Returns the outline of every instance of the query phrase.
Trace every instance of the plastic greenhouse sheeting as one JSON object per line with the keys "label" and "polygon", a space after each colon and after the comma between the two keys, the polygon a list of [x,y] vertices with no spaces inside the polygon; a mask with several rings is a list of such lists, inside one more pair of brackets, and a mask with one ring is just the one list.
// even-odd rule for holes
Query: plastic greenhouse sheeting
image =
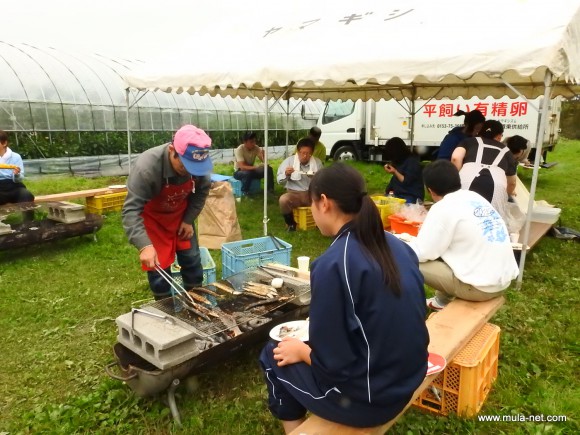
{"label": "plastic greenhouse sheeting", "polygon": [[[127,131],[127,116],[125,86],[122,76],[138,66],[142,62],[81,53],[72,53],[52,48],[0,41],[0,76],[2,83],[0,90],[0,128],[9,131]],[[179,95],[160,92],[148,92],[141,97],[129,113],[130,129],[134,131],[174,131],[187,122],[208,130],[243,130],[263,128],[262,102],[252,99],[229,98],[183,94]],[[279,106],[272,109],[278,114],[276,122],[270,126],[274,129],[285,129],[285,107]],[[303,122],[298,112],[290,115],[290,124],[296,128],[307,128],[312,124]],[[308,112],[318,113],[323,103],[306,100],[305,104]],[[138,92],[132,91],[133,100]]]}

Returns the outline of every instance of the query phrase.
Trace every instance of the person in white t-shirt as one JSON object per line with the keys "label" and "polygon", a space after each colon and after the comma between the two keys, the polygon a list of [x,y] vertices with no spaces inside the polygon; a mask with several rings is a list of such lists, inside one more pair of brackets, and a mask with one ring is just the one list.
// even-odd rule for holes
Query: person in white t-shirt
{"label": "person in white t-shirt", "polygon": [[426,300],[430,308],[437,310],[441,309],[455,297],[472,301],[484,301],[500,296],[518,274],[518,266],[515,260],[507,228],[502,218],[487,200],[475,192],[461,189],[461,182],[457,168],[448,160],[438,160],[425,167],[423,174],[424,182],[435,203],[431,208],[417,236],[410,244],[418,257],[425,283],[436,290],[435,297]]}
{"label": "person in white t-shirt", "polygon": [[322,168],[322,161],[314,156],[314,142],[309,138],[303,138],[298,141],[297,148],[297,153],[286,158],[281,164],[278,169],[277,178],[278,183],[285,186],[287,191],[279,199],[280,209],[288,230],[291,232],[296,231],[297,224],[294,219],[293,214],[293,210],[299,207],[309,207],[311,203],[309,192],[308,192],[311,179],[318,170]]}

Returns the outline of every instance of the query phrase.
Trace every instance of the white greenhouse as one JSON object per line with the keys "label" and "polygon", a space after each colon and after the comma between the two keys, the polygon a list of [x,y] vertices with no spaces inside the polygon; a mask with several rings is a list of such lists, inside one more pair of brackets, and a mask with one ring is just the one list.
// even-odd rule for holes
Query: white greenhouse
{"label": "white greenhouse", "polygon": [[[127,153],[127,126],[131,132],[131,148],[135,153],[170,139],[173,132],[183,124],[190,123],[205,129],[213,139],[215,148],[228,149],[237,145],[242,134],[247,130],[264,131],[264,102],[258,99],[202,96],[198,94],[154,92],[140,93],[133,90],[129,97],[129,119],[127,124],[127,103],[124,76],[142,62],[87,54],[67,52],[54,48],[0,41],[0,128],[10,133],[10,145],[27,159],[43,159],[47,157],[117,155]],[[270,143],[274,145],[292,144],[296,137],[312,126],[322,107],[322,102],[291,100],[273,104],[268,121]],[[306,116],[300,116],[303,104]]]}

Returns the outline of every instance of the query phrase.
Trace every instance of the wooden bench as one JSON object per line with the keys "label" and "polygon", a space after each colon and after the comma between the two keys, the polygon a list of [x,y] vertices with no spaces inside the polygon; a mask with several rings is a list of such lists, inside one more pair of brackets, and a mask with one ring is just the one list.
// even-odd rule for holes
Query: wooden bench
{"label": "wooden bench", "polygon": [[[430,337],[429,351],[444,356],[449,363],[472,337],[476,334],[504,303],[504,298],[500,297],[484,302],[472,302],[456,299],[450,303],[441,311],[431,316],[426,322]],[[292,432],[293,435],[319,435],[330,434],[353,435],[372,435],[385,433],[432,382],[438,374],[425,377],[424,382],[417,388],[411,400],[402,412],[392,420],[381,426],[369,428],[355,428],[332,422],[313,415]]]}
{"label": "wooden bench", "polygon": [[91,198],[96,196],[123,192],[127,191],[126,187],[115,188],[105,187],[107,188],[102,188],[68,192],[54,194],[42,195],[35,196],[35,202],[43,202],[66,201],[72,199],[87,198]]}

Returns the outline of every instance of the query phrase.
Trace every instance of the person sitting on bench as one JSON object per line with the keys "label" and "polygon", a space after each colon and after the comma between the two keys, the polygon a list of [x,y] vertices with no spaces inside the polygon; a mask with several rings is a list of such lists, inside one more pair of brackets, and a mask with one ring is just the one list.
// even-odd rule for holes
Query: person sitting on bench
{"label": "person sitting on bench", "polygon": [[234,150],[235,166],[234,178],[241,181],[242,185],[241,190],[244,196],[249,194],[251,184],[254,179],[264,179],[265,170],[268,171],[267,176],[267,188],[270,193],[274,193],[274,179],[272,167],[268,165],[266,169],[264,164],[255,165],[256,157],[263,162],[265,158],[263,149],[256,144],[256,133],[252,132],[246,132],[242,138],[243,143]]}
{"label": "person sitting on bench", "polygon": [[[20,155],[12,151],[8,145],[8,134],[4,131],[0,129],[0,205],[11,203],[33,202],[35,198],[22,182],[24,175],[24,168],[23,161]],[[34,220],[34,209],[23,212],[23,218],[24,222],[30,222]]]}
{"label": "person sitting on bench", "polygon": [[285,432],[289,433],[302,423],[307,410],[324,419],[356,427],[368,427],[382,425],[395,417],[403,410],[426,375],[429,337],[426,326],[423,281],[415,254],[406,244],[384,230],[379,212],[366,191],[364,179],[352,166],[336,163],[314,174],[309,189],[313,217],[322,234],[334,238],[330,247],[312,263],[310,316],[308,344],[295,338],[285,337],[279,343],[269,342],[261,353],[260,360],[269,393],[269,408],[273,415],[282,420]]}
{"label": "person sitting on bench", "polygon": [[420,269],[427,285],[437,290],[434,298],[427,299],[427,306],[435,310],[440,310],[455,297],[471,301],[484,301],[501,295],[517,275],[519,271],[513,252],[506,224],[490,203],[477,193],[467,190],[462,190],[459,172],[453,164],[446,160],[438,160],[425,167],[423,174],[424,183],[434,202],[425,219],[417,236],[410,244],[420,260]]}
{"label": "person sitting on bench", "polygon": [[322,167],[322,162],[317,158],[313,156],[314,144],[310,138],[301,138],[297,145],[298,150],[297,153],[285,159],[278,168],[277,176],[277,180],[279,184],[285,185],[287,192],[280,196],[279,203],[281,212],[287,226],[287,230],[291,232],[296,230],[296,223],[293,216],[294,208],[310,206],[310,198],[308,190],[312,176]]}

